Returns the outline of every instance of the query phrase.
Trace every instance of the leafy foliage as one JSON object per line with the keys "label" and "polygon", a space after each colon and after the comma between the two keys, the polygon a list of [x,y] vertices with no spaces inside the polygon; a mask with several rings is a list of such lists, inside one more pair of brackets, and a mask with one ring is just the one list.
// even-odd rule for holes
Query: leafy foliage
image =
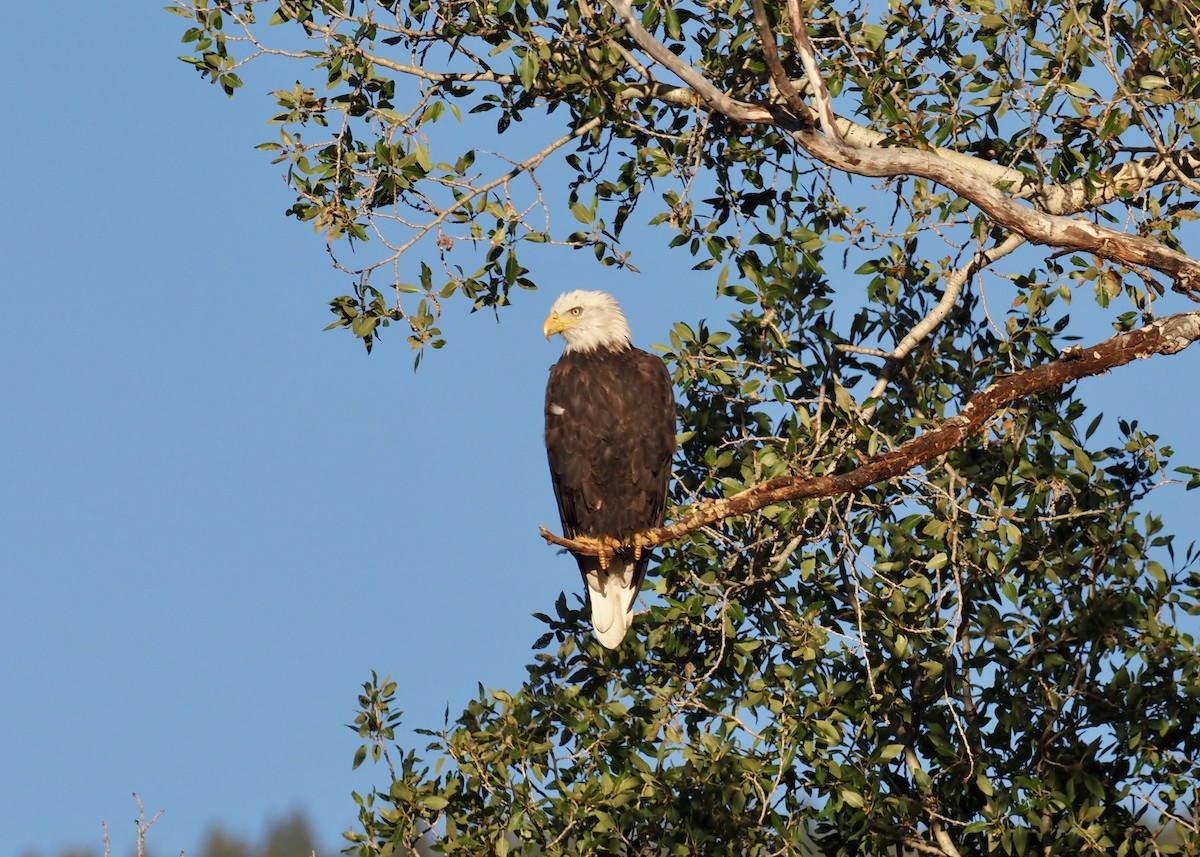
{"label": "leafy foliage", "polygon": [[[681,318],[664,350],[679,392],[681,442],[675,503],[722,497],[777,476],[840,473],[937,425],[1000,375],[1048,361],[1090,329],[1068,313],[1084,289],[1107,321],[1126,329],[1154,315],[1166,274],[1069,243],[1075,216],[1175,250],[1194,244],[1199,22],[1186,7],[1152,0],[804,3],[821,79],[806,75],[784,4],[642,2],[632,14],[669,54],[652,63],[617,1],[555,5],[536,0],[179,2],[197,70],[229,91],[242,64],[265,54],[298,60],[299,84],[277,91],[279,138],[266,144],[297,193],[289,214],[315,226],[356,291],[331,302],[336,321],[371,347],[385,325],[404,322],[418,354],[445,343],[439,324],[446,301],[496,309],[538,282],[537,265],[552,253],[579,250],[601,267],[633,269],[650,235],[707,276],[731,312],[721,325]],[[1200,576],[1193,547],[1180,549],[1139,501],[1172,480],[1171,451],[1127,413],[1112,431],[1067,387],[1000,413],[989,431],[921,469],[848,498],[775,506],[704,529],[663,552],[648,613],[621,650],[609,655],[590,639],[579,609],[560,598],[521,689],[484,691],[430,737],[431,760],[395,745],[395,684],[373,676],[361,698],[359,756],[386,764],[392,782],[359,799],[362,828],[350,845],[363,857],[434,841],[445,853],[724,854],[925,852],[947,854],[1197,853],[1200,663],[1191,629],[1200,613]],[[990,216],[985,203],[903,170],[874,182],[824,166],[805,146],[803,117],[787,115],[790,88],[817,104],[827,89],[845,148],[932,153],[1055,221],[1065,237],[1056,251],[1030,248],[1027,234]],[[762,107],[779,121],[744,122],[684,80],[689,69],[728,97]],[[770,74],[761,25],[774,39],[786,80]]]}

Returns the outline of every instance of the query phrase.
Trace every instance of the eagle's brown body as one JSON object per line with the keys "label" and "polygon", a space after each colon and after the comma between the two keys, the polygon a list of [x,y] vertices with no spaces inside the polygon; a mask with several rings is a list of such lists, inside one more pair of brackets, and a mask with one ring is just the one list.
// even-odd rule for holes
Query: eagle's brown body
{"label": "eagle's brown body", "polygon": [[[670,376],[662,359],[630,346],[627,338],[613,342],[605,341],[587,350],[568,348],[550,372],[545,401],[545,440],[553,485],[565,537],[615,538],[626,543],[633,534],[662,525],[675,445],[675,406]],[[633,549],[619,551],[604,569],[596,556],[574,555],[586,583],[596,635],[610,649],[618,645],[632,621],[633,602],[646,572],[648,555],[635,559]],[[612,305],[624,326],[623,317],[610,297],[603,295]],[[569,295],[599,295],[586,292]]]}

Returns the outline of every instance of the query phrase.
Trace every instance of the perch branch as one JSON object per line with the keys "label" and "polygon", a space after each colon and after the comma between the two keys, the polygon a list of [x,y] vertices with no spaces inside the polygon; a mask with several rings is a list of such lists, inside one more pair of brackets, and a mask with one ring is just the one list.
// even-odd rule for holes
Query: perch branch
{"label": "perch branch", "polygon": [[[647,548],[681,538],[700,528],[730,517],[743,516],[777,503],[842,495],[900,476],[952,450],[968,438],[983,431],[991,418],[1015,401],[1157,354],[1175,354],[1200,338],[1200,310],[1165,317],[1136,330],[1122,333],[1091,347],[1074,346],[1064,351],[1059,358],[1037,367],[1002,377],[970,398],[959,414],[892,450],[867,460],[856,468],[840,474],[821,476],[802,474],[772,479],[729,497],[701,501],[683,509],[679,518],[670,524],[640,533],[638,540]],[[597,555],[594,547],[554,535],[542,526],[541,535],[548,542],[585,555]]]}

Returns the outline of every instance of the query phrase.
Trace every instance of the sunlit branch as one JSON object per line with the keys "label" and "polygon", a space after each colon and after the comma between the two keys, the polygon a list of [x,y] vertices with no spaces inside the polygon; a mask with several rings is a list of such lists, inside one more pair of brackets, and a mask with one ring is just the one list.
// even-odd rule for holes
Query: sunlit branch
{"label": "sunlit branch", "polygon": [[994,185],[930,153],[907,148],[859,149],[836,144],[824,136],[805,129],[795,129],[792,135],[806,151],[830,166],[854,174],[877,177],[921,176],[953,190],[973,203],[999,225],[1031,242],[1065,249],[1087,251],[1097,256],[1127,265],[1153,268],[1172,278],[1174,290],[1195,300],[1200,293],[1200,262],[1149,239],[1108,228],[1084,220],[1048,214],[1015,201]]}

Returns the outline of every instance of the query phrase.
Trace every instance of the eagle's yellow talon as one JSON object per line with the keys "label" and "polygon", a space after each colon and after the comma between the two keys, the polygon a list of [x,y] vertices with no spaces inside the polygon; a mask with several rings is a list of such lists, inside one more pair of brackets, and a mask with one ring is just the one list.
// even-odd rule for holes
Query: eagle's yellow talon
{"label": "eagle's yellow talon", "polygon": [[634,534],[632,541],[634,556],[634,561],[637,562],[641,560],[643,550],[646,545],[644,534],[639,532]]}

